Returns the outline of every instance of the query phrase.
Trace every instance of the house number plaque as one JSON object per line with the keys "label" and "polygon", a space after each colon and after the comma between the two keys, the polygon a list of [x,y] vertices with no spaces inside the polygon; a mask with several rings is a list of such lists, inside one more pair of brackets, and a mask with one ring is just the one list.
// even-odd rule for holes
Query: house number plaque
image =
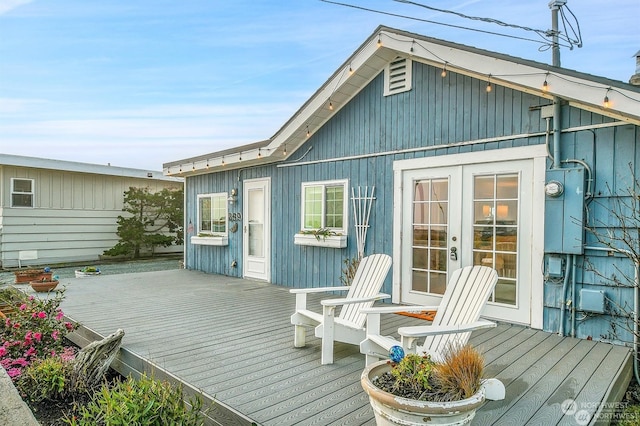
{"label": "house number plaque", "polygon": [[242,219],[242,213],[238,212],[234,213],[229,212],[231,213],[228,213],[228,217],[229,221],[236,222],[241,221]]}

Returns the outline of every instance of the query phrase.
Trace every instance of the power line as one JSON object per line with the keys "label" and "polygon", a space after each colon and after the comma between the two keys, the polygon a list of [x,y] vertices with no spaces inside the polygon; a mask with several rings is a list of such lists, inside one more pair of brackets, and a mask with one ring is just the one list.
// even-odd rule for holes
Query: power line
{"label": "power line", "polygon": [[355,5],[328,0],[320,0],[320,1],[331,4],[347,7],[390,16],[433,24],[454,28],[494,35],[509,38],[532,42],[541,44],[547,47],[551,47],[552,43],[548,41],[544,41],[510,35],[489,31],[472,28],[456,25],[443,23],[435,21],[404,15],[398,14],[377,10]]}

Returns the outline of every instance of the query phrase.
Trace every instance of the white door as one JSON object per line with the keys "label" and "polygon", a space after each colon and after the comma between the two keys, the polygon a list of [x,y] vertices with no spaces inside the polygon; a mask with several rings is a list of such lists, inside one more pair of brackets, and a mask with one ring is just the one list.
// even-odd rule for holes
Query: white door
{"label": "white door", "polygon": [[499,275],[499,281],[482,314],[486,317],[525,324],[531,323],[531,261],[533,160],[521,160],[409,170],[402,172],[402,262],[400,292],[402,303],[438,305],[446,287],[451,271],[464,266],[481,264],[495,268]]}
{"label": "white door", "polygon": [[243,185],[243,277],[270,281],[270,179],[244,180]]}

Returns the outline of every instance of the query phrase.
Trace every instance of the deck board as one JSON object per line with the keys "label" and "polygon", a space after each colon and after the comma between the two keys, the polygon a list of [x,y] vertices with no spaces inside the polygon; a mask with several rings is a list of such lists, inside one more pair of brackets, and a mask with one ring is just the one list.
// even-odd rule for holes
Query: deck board
{"label": "deck board", "polygon": [[[223,418],[217,424],[250,424],[250,419],[261,425],[374,425],[373,413],[359,382],[365,359],[356,346],[336,342],[334,365],[320,365],[320,342],[310,329],[307,333],[307,347],[293,348],[293,326],[289,323],[296,299],[286,288],[263,283],[182,270],[112,276],[106,275],[92,279],[66,279],[61,283],[67,285],[66,298],[62,306],[67,315],[104,337],[119,328],[124,328],[122,365],[153,363],[163,376],[174,377],[216,399],[215,413]],[[608,388],[630,360],[628,349],[607,344],[577,340],[510,324],[501,324],[495,328],[473,332],[470,341],[483,352],[487,365],[487,377],[499,377],[507,388],[507,398],[503,401],[490,401],[478,410],[472,425],[509,424],[561,424],[570,420],[560,409],[563,399],[574,398],[578,404],[607,399]],[[425,323],[418,319],[394,314],[383,316],[382,333],[397,336],[397,327]],[[311,293],[308,306],[319,306],[319,300],[332,296]]]}

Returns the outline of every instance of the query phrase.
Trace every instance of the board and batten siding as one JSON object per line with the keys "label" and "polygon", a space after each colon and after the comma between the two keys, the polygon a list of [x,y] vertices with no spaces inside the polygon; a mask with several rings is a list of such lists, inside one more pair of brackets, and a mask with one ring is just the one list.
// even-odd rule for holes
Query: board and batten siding
{"label": "board and batten siding", "polygon": [[[610,212],[617,209],[617,204],[621,199],[628,203],[629,189],[634,187],[634,175],[640,178],[640,127],[628,124],[605,127],[613,121],[598,114],[567,107],[563,111],[563,128],[573,128],[581,126],[600,125],[606,126],[562,134],[563,159],[578,159],[587,163],[592,170],[593,182],[593,199],[586,202],[587,210],[585,216],[591,225],[597,227],[601,234],[620,231],[620,221]],[[566,299],[571,301],[571,306],[565,311],[564,331],[577,337],[617,343],[633,343],[632,322],[629,316],[633,310],[633,286],[616,286],[608,277],[614,276],[634,278],[634,264],[623,256],[607,252],[586,249],[584,255],[577,255],[575,261],[575,295],[568,288]],[[560,330],[560,308],[563,302],[561,283],[550,280],[545,283],[544,331],[556,332]],[[581,310],[580,292],[582,288],[605,291],[605,314],[586,313]],[[588,231],[585,235],[586,248],[597,246],[594,236]],[[571,314],[571,307],[576,307],[575,320]],[[554,223],[547,223],[546,227],[553,227]],[[636,193],[640,190],[637,186]]]}
{"label": "board and batten siding", "polygon": [[[218,172],[189,177],[185,181],[186,200],[186,222],[194,224],[193,236],[197,231],[197,194],[227,192],[235,187],[241,196],[243,179],[271,177],[272,234],[271,239],[271,282],[290,287],[316,287],[339,284],[344,260],[357,255],[352,204],[349,200],[348,223],[348,246],[343,249],[335,249],[294,245],[294,236],[301,228],[301,186],[303,182],[345,179],[349,182],[349,199],[352,187],[376,186],[365,253],[392,253],[393,227],[393,162],[399,160],[545,143],[542,136],[509,139],[508,135],[544,132],[546,124],[540,117],[540,110],[530,108],[548,103],[544,99],[495,85],[491,94],[485,92],[486,83],[451,72],[444,79],[440,75],[441,70],[414,61],[412,90],[387,97],[383,96],[384,79],[382,73],[375,78],[281,164]],[[229,246],[203,246],[190,244],[188,234],[185,239],[187,268],[240,277],[242,273],[242,226],[237,232],[229,234]],[[238,202],[228,208],[230,212],[242,212],[243,199],[239,197]],[[479,139],[507,137],[501,141],[475,144]],[[383,286],[383,292],[391,293],[391,273]],[[231,266],[235,260],[238,267]]]}
{"label": "board and batten siding", "polygon": [[[0,233],[1,262],[3,267],[12,267],[33,264],[37,265],[76,261],[95,261],[106,250],[112,247],[118,242],[117,229],[117,217],[123,213],[124,192],[131,187],[147,187],[153,192],[169,187],[178,188],[183,184],[158,180],[85,173],[60,171],[14,166],[2,166],[2,202],[0,219],[2,227]],[[11,207],[11,178],[34,179],[34,208]],[[38,259],[19,262],[19,251],[37,251]],[[171,251],[180,250],[172,247]]]}

